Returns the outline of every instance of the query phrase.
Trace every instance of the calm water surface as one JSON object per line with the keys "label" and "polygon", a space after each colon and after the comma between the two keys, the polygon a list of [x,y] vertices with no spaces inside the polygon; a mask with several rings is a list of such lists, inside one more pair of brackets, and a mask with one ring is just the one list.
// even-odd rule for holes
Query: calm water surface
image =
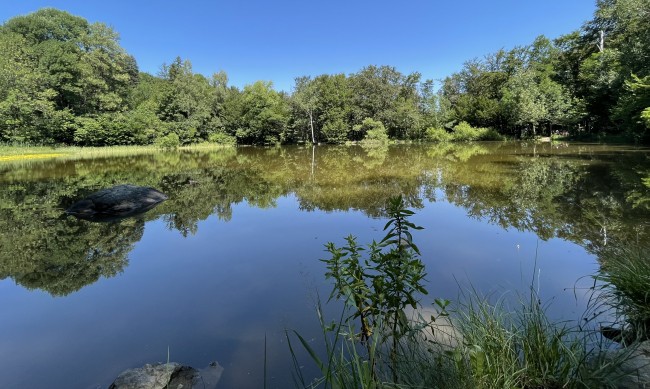
{"label": "calm water surface", "polygon": [[[309,339],[319,337],[314,305],[319,294],[325,300],[332,286],[323,277],[324,244],[330,240],[339,243],[352,232],[362,243],[381,238],[385,220],[381,210],[387,198],[402,193],[416,213],[412,220],[426,229],[414,234],[427,270],[429,295],[422,299],[427,306],[436,296],[456,300],[460,290],[469,286],[498,297],[526,290],[532,284],[551,305],[549,313],[555,318],[578,319],[585,309],[587,289],[599,265],[599,255],[606,246],[647,244],[650,230],[650,154],[647,149],[573,144],[486,143],[442,146],[237,148],[208,152],[168,152],[89,159],[51,160],[0,166],[0,388],[106,388],[121,371],[148,363],[169,359],[201,368],[216,359],[224,368],[219,388],[262,388],[265,336],[267,341],[268,387],[292,387],[290,360],[283,330],[296,329]],[[170,199],[142,216],[111,223],[93,223],[62,215],[65,208],[94,191],[122,183],[152,186],[167,194]],[[333,318],[340,307],[330,303],[326,310]],[[306,375],[315,372],[304,357]]]}

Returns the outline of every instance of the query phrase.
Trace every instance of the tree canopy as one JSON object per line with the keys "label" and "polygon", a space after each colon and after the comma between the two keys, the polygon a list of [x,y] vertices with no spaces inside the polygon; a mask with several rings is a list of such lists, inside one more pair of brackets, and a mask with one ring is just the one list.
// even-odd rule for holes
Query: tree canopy
{"label": "tree canopy", "polygon": [[595,15],[578,30],[552,40],[540,35],[531,44],[498,51],[466,62],[460,70],[441,81],[424,80],[419,72],[405,74],[390,66],[369,65],[352,74],[324,74],[297,77],[292,93],[274,91],[272,82],[260,81],[240,88],[228,85],[228,76],[222,71],[209,76],[193,72],[190,60],[177,57],[156,75],[139,72],[137,61],[120,46],[118,33],[103,23],[92,23],[64,11],[48,8],[10,19],[0,26],[0,142],[25,144],[70,144],[94,146],[125,144],[187,144],[207,141],[244,144],[313,143],[338,143],[363,140],[363,121],[371,120],[382,125],[390,139],[411,140],[442,139],[462,122],[517,137],[543,135],[560,132],[572,135],[621,134],[636,141],[650,142],[650,0],[597,0]]}

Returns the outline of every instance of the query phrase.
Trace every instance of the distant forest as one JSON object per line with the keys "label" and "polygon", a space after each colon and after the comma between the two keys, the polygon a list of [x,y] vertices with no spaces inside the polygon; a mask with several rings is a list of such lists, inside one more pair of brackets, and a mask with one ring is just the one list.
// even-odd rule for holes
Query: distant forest
{"label": "distant forest", "polygon": [[178,58],[163,66],[156,76],[139,71],[136,60],[119,45],[117,32],[102,23],[90,23],[84,19],[56,9],[46,9],[9,19],[0,28],[0,142],[11,144],[56,144],[91,146],[164,144],[177,145],[207,142],[238,144],[281,144],[305,142],[339,143],[360,140],[378,133],[394,140],[433,140],[443,132],[451,134],[458,128],[483,127],[510,137],[526,137],[558,133],[573,136],[618,135],[637,142],[650,143],[650,0],[598,0],[596,12],[580,29],[552,40],[540,35],[530,45],[501,50],[466,62],[462,69],[441,81],[423,80],[420,73],[403,74],[391,66],[368,66],[352,74],[331,74],[297,77],[291,94],[275,91],[271,82],[258,81],[241,89],[228,85],[228,75],[221,71],[209,77],[193,72],[190,60]]}

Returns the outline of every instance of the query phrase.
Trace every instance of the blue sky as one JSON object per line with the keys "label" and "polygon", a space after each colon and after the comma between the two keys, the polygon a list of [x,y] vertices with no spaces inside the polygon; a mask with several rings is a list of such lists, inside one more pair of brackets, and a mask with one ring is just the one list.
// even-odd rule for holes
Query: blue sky
{"label": "blue sky", "polygon": [[491,1],[417,0],[392,1],[342,0],[319,1],[301,0],[234,1],[162,0],[155,1],[123,0],[2,0],[0,7],[0,22],[46,7],[56,7],[92,21],[101,21],[111,26],[121,35],[121,45],[136,58],[141,70],[156,74],[162,63],[169,63],[177,56],[190,60],[195,71],[208,75],[220,70],[226,71],[232,85],[241,86],[259,80],[272,80],[276,89],[290,91],[296,76],[355,72],[369,64],[394,66],[403,73],[418,71],[426,78],[440,79],[460,69],[464,61],[499,50],[531,43],[535,37],[541,34],[554,38],[577,29],[592,16],[595,9],[595,0],[495,0]]}

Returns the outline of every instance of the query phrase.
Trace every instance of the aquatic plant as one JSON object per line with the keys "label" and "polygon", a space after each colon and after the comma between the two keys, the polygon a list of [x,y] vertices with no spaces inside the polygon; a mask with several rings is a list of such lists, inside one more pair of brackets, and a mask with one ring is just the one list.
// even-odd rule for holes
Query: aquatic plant
{"label": "aquatic plant", "polygon": [[601,253],[602,265],[599,274],[594,278],[601,283],[596,287],[600,293],[600,300],[614,311],[615,317],[614,321],[626,323],[626,328],[618,328],[622,332],[613,337],[624,343],[636,340],[643,340],[650,339],[650,262],[648,262],[648,253],[650,249],[646,246],[630,245],[610,245]]}
{"label": "aquatic plant", "polygon": [[[326,353],[322,358],[298,332],[293,333],[321,371],[322,377],[308,383],[300,372],[300,366],[290,335],[286,334],[295,369],[296,385],[300,387],[365,388],[506,388],[601,388],[616,387],[619,379],[629,373],[622,367],[635,348],[616,353],[610,353],[612,343],[602,337],[596,328],[587,329],[577,321],[551,321],[536,291],[531,285],[529,295],[510,306],[503,298],[494,303],[473,289],[461,295],[458,305],[452,310],[448,300],[435,299],[437,309],[426,320],[417,301],[417,293],[427,294],[422,285],[426,273],[410,231],[422,228],[408,221],[413,212],[405,208],[402,197],[389,199],[386,211],[390,218],[385,226],[386,236],[379,242],[374,241],[366,248],[358,245],[354,236],[349,235],[341,248],[329,242],[326,247],[332,258],[323,260],[327,267],[326,277],[335,281],[330,299],[341,298],[346,304],[338,322],[326,322],[319,302],[317,309]],[[415,314],[407,317],[406,307],[414,309]]]}

